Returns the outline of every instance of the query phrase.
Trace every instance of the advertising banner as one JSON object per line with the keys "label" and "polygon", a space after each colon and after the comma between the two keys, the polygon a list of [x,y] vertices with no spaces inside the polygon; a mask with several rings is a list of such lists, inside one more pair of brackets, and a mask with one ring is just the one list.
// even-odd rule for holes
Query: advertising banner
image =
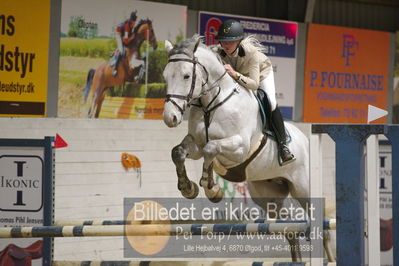
{"label": "advertising banner", "polygon": [[17,1],[7,0],[3,0],[1,5],[0,18],[0,116],[23,116],[44,117],[46,113],[46,107],[48,83],[48,62],[50,11],[50,0],[37,1],[23,0]]}
{"label": "advertising banner", "polygon": [[161,4],[141,1],[121,0],[117,4],[110,0],[70,0],[62,2],[61,36],[60,47],[60,61],[58,117],[123,118],[162,119],[163,107],[163,102],[166,92],[166,85],[162,75],[168,56],[163,44],[166,39],[174,43],[185,38],[187,7],[167,4]]}
{"label": "advertising banner", "polygon": [[[275,258],[291,259],[291,246],[286,238],[296,239],[303,258],[323,258],[323,212],[324,200],[320,198],[306,199],[299,199],[308,202],[304,208],[292,201],[279,209],[274,199],[266,198],[256,198],[265,203],[263,209],[252,200],[245,202],[245,198],[236,198],[232,200],[226,197],[217,203],[209,204],[208,198],[185,199],[181,198],[158,198],[150,200],[146,198],[124,198],[124,216],[127,223],[124,228],[127,235],[124,239],[124,258],[161,259],[174,259],[178,258],[193,259],[256,259],[267,260]],[[308,226],[305,221],[308,217],[312,220],[312,224]],[[273,219],[277,216],[281,219]],[[138,224],[142,229],[138,230]]]}
{"label": "advertising banner", "polygon": [[[51,137],[47,137],[43,140],[31,139],[0,139],[0,227],[34,227],[52,224],[52,209],[53,203],[52,192],[53,177],[49,175],[53,169],[51,152]],[[2,238],[0,241],[0,265],[31,265],[35,266],[44,265],[44,266],[51,265],[51,239],[35,238]],[[14,229],[14,234],[18,236],[18,230]]]}
{"label": "advertising banner", "polygon": [[[387,111],[388,107],[388,93],[390,37],[390,33],[342,27],[311,24],[308,29],[308,33],[305,68],[304,101],[304,122],[317,123],[367,123],[368,104]],[[373,123],[386,123],[386,117],[373,121]]]}
{"label": "advertising banner", "polygon": [[205,12],[199,12],[199,34],[205,37],[207,45],[218,43],[215,39],[219,27],[224,20],[230,19],[234,19],[240,22],[244,29],[244,35],[254,35],[267,49],[266,55],[271,59],[273,66],[275,80],[277,101],[285,119],[293,119],[293,112],[295,100],[296,59],[296,44],[298,27],[297,23],[259,18],[247,17],[224,14]]}

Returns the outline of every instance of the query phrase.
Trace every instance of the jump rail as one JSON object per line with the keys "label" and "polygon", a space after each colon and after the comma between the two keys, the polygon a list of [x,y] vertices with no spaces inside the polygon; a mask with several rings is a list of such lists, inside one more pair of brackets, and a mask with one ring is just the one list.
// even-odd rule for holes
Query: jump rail
{"label": "jump rail", "polygon": [[249,223],[245,224],[169,224],[122,225],[92,226],[52,226],[30,227],[10,227],[0,228],[0,238],[24,238],[47,237],[88,237],[111,236],[167,236],[191,234],[191,235],[222,234],[226,235],[247,234],[275,234],[298,233],[306,233],[309,227],[309,223]]}
{"label": "jump rail", "polygon": [[[236,221],[230,220],[218,221],[210,220],[206,221],[202,220],[198,221],[190,220],[182,221],[184,220],[146,220],[138,222],[133,222],[130,220],[104,220],[98,219],[100,220],[59,220],[54,223],[54,226],[96,226],[103,225],[101,226],[112,225],[119,225],[144,224],[192,224],[196,223],[207,224],[232,224],[243,223],[241,224],[250,223],[266,223],[270,224],[279,223],[293,223],[307,223],[307,220],[273,220],[259,219],[252,221]],[[325,219],[323,222],[323,228],[329,230],[336,230],[336,219]]]}
{"label": "jump rail", "polygon": [[[152,265],[150,261],[144,261],[146,262],[138,261],[54,261],[52,266],[143,266]],[[239,261],[235,262],[230,260],[227,265],[234,266],[311,266],[310,262],[280,262],[276,261],[272,262],[258,262],[260,261],[252,262],[247,262]],[[204,262],[200,262],[194,265],[213,265],[215,262],[210,262],[208,263]],[[329,263],[325,262],[322,266],[336,266],[336,263]],[[155,265],[159,265],[164,261],[154,261]],[[172,262],[178,265],[184,265],[180,262]],[[168,264],[172,264],[169,260],[164,262]]]}

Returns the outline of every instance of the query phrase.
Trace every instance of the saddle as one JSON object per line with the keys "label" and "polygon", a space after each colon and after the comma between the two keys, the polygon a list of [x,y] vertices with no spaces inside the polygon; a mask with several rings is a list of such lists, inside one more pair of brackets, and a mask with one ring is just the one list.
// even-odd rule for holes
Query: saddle
{"label": "saddle", "polygon": [[380,241],[380,247],[381,251],[387,251],[391,249],[393,245],[392,237],[393,229],[393,222],[392,218],[389,220],[380,219],[380,236],[381,234]]}
{"label": "saddle", "polygon": [[0,265],[19,266],[27,266],[32,265],[32,260],[39,259],[37,258],[42,258],[43,254],[43,240],[38,240],[29,246],[25,248],[20,247],[14,244],[7,245],[4,249],[0,251]]}

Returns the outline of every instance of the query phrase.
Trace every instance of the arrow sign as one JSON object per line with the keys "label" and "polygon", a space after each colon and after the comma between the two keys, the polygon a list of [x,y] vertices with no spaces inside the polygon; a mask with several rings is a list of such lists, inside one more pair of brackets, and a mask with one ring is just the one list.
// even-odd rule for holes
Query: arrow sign
{"label": "arrow sign", "polygon": [[372,105],[368,105],[368,119],[367,123],[369,123],[373,121],[382,117],[386,116],[388,113],[387,111],[379,108]]}
{"label": "arrow sign", "polygon": [[59,148],[67,147],[68,145],[66,141],[57,133],[56,136],[55,140],[54,149]]}

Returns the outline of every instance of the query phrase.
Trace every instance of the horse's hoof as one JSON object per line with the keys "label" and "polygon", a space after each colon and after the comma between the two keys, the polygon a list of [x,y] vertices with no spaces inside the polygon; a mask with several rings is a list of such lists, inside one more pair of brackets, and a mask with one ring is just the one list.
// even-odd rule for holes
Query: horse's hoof
{"label": "horse's hoof", "polygon": [[224,198],[222,197],[215,197],[213,198],[209,198],[209,200],[213,203],[218,203]]}
{"label": "horse's hoof", "polygon": [[189,199],[193,199],[197,197],[199,193],[199,188],[197,184],[191,181],[190,182],[190,190],[182,190],[181,193],[185,198]]}
{"label": "horse's hoof", "polygon": [[[224,192],[223,194],[223,189],[218,185],[216,184],[211,190],[207,190],[210,192],[206,193],[206,194],[208,198],[211,202],[216,203],[220,202],[223,198]],[[212,194],[210,193],[213,192]]]}

